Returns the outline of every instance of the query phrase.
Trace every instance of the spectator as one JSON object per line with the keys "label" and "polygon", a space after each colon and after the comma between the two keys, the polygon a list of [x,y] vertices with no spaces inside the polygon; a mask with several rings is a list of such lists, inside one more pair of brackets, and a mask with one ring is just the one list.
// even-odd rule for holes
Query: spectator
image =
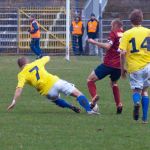
{"label": "spectator", "polygon": [[70,30],[70,31],[72,35],[72,46],[74,54],[75,55],[82,55],[83,53],[82,38],[84,31],[84,29],[83,22],[82,22],[80,17],[76,16],[74,20],[71,25]]}
{"label": "spectator", "polygon": [[35,18],[35,17],[36,16],[32,15],[30,17],[30,21],[31,25],[30,23],[30,29],[28,30],[31,35],[31,40],[30,47],[33,52],[37,55],[37,59],[42,57],[42,50],[40,48],[40,26],[36,19]]}
{"label": "spectator", "polygon": [[[99,23],[97,19],[96,18],[94,12],[93,14],[92,12],[91,17],[87,24],[87,34],[89,39],[95,39],[95,41],[98,37],[99,27]],[[89,55],[98,55],[98,50],[97,46],[93,45],[94,44],[89,43]]]}

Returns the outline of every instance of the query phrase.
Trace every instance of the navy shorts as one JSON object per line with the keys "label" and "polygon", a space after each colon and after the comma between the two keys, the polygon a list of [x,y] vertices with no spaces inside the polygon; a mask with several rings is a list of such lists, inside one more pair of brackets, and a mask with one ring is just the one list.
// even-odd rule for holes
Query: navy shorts
{"label": "navy shorts", "polygon": [[107,76],[107,75],[111,75],[110,76],[111,81],[116,81],[120,78],[121,74],[121,70],[116,68],[109,67],[103,64],[100,65],[95,69],[95,73],[96,75],[99,79],[100,80]]}

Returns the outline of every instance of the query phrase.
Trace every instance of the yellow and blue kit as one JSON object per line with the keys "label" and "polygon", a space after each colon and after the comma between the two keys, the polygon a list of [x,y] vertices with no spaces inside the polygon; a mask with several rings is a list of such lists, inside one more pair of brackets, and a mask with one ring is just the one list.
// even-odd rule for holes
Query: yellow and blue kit
{"label": "yellow and blue kit", "polygon": [[126,51],[126,63],[128,72],[131,73],[139,70],[143,68],[149,63],[150,63],[150,50],[148,45],[148,41],[150,34],[150,30],[147,28],[141,26],[137,26],[125,32],[124,33],[122,38],[121,39],[120,45],[119,47],[122,51]]}
{"label": "yellow and blue kit", "polygon": [[49,91],[53,86],[59,79],[60,78],[47,72],[45,68],[46,63],[48,63],[50,59],[49,55],[44,57],[42,57],[42,58],[35,61],[26,65],[25,66],[22,71],[18,74],[18,83],[17,87],[23,88],[26,83],[36,88],[38,92],[42,95],[47,95]]}

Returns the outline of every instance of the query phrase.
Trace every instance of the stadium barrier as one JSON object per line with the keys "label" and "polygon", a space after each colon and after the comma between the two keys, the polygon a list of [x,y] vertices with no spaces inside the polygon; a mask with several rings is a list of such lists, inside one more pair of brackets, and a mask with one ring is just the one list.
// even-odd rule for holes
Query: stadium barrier
{"label": "stadium barrier", "polygon": [[4,52],[6,53],[10,52],[10,49],[12,53],[16,53],[17,51],[17,46],[18,48],[17,41],[17,32],[18,26],[17,17],[17,13],[16,8],[0,8],[0,52]]}
{"label": "stadium barrier", "polygon": [[19,50],[28,52],[29,50],[30,36],[28,32],[29,27],[30,27],[29,17],[32,13],[33,14],[36,16],[38,22],[39,22],[41,30],[41,40],[40,45],[41,43],[41,48],[46,52],[51,52],[51,50],[61,50],[65,50],[65,40],[66,36],[65,27],[66,20],[65,15],[65,8],[63,7],[48,7],[46,8],[20,8],[18,11],[18,31],[19,35],[18,38],[18,42]]}

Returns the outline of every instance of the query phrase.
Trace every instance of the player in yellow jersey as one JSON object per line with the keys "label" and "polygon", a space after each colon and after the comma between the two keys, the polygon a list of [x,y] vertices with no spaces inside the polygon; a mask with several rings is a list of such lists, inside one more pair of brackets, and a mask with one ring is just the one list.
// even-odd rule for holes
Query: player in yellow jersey
{"label": "player in yellow jersey", "polygon": [[28,84],[32,86],[37,89],[38,92],[42,95],[44,95],[53,102],[57,105],[64,108],[68,108],[78,113],[80,112],[80,109],[70,104],[64,100],[60,98],[59,94],[62,93],[66,95],[70,95],[76,97],[80,105],[85,109],[88,114],[95,114],[97,113],[92,110],[91,109],[88,100],[78,89],[74,87],[74,85],[64,80],[62,80],[58,77],[49,73],[45,70],[45,66],[47,62],[48,64],[50,57],[48,56],[46,56],[42,58],[35,61],[31,63],[29,63],[29,61],[27,58],[23,57],[19,59],[18,60],[18,64],[21,70],[21,71],[18,75],[18,85],[17,85],[13,100],[9,107],[8,106],[8,110],[12,109],[15,106],[16,102],[21,94],[24,86],[26,84]]}
{"label": "player in yellow jersey", "polygon": [[[139,118],[140,101],[141,99],[142,106],[142,110],[143,114],[142,119],[143,123],[147,123],[148,113],[149,100],[148,93],[148,88],[150,85],[150,48],[149,41],[150,31],[149,29],[142,26],[141,25],[143,18],[143,14],[141,10],[137,9],[136,9],[131,12],[131,13],[129,17],[131,22],[133,26],[133,28],[129,30],[124,33],[120,43],[119,47],[121,51],[121,63],[122,77],[126,78],[126,72],[130,73],[129,74],[130,85],[132,90],[133,90],[133,94],[132,96],[134,105],[133,116],[134,120],[138,120]],[[126,69],[125,66],[125,62],[126,64]]]}

